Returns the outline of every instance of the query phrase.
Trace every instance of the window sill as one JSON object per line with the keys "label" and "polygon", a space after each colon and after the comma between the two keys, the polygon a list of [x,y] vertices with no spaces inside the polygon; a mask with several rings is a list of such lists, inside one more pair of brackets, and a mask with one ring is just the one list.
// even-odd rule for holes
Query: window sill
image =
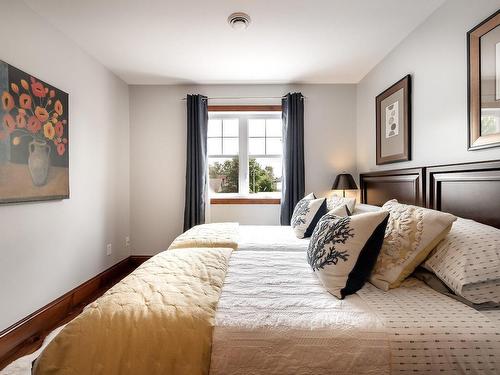
{"label": "window sill", "polygon": [[232,205],[230,204],[236,205],[255,204],[266,205],[264,204],[278,205],[282,202],[280,198],[258,198],[236,197],[227,197],[225,198],[210,198],[210,204],[215,205]]}

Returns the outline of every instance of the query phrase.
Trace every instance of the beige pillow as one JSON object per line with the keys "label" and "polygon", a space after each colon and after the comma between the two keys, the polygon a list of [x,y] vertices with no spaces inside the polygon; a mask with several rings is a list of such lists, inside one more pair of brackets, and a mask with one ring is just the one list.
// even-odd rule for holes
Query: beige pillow
{"label": "beige pillow", "polygon": [[348,208],[347,205],[344,205],[337,207],[328,212],[328,214],[337,216],[342,217],[351,216],[351,213]]}
{"label": "beige pillow", "polygon": [[334,195],[327,198],[327,210],[330,211],[337,207],[344,205],[346,205],[349,210],[349,212],[353,213],[354,211],[356,202],[356,198],[350,197],[342,197],[335,195]]}
{"label": "beige pillow", "polygon": [[450,214],[415,206],[400,204],[395,199],[385,203],[382,209],[391,212],[386,230],[384,242],[375,266],[370,278],[370,282],[382,290],[399,287],[403,280],[411,274],[419,264],[423,262],[432,250],[449,232],[456,217]]}

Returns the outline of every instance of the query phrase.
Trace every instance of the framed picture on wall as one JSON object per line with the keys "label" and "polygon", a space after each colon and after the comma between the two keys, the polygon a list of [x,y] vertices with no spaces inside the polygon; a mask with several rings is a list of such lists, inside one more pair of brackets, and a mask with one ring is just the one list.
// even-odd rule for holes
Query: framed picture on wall
{"label": "framed picture on wall", "polygon": [[10,203],[62,199],[69,198],[69,137],[68,94],[57,88],[7,63],[0,61],[0,94],[1,98],[0,115],[0,203]]}
{"label": "framed picture on wall", "polygon": [[474,150],[500,146],[500,11],[497,12],[482,22],[467,33],[468,67],[468,150]]}
{"label": "framed picture on wall", "polygon": [[378,165],[411,160],[411,76],[407,75],[384,91],[376,97],[376,164]]}

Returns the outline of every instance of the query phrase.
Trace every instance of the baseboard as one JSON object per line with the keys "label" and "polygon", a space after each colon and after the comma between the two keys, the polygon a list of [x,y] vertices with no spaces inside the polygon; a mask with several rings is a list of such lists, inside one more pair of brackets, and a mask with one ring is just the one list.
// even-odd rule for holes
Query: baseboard
{"label": "baseboard", "polygon": [[149,255],[131,255],[129,258],[132,265],[136,268],[147,260],[151,258],[153,256]]}
{"label": "baseboard", "polygon": [[47,334],[60,325],[70,320],[81,312],[85,306],[100,296],[108,289],[131,272],[151,256],[130,256],[92,278],[9,327],[0,332],[0,370],[18,357],[26,354],[26,346],[30,352],[40,346]]}

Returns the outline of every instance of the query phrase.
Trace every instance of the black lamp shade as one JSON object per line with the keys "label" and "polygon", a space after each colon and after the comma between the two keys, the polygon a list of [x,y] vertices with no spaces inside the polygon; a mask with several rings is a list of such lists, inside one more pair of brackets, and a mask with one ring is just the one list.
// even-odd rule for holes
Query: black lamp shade
{"label": "black lamp shade", "polygon": [[332,188],[332,190],[353,190],[358,189],[358,188],[351,174],[345,173],[336,176]]}

